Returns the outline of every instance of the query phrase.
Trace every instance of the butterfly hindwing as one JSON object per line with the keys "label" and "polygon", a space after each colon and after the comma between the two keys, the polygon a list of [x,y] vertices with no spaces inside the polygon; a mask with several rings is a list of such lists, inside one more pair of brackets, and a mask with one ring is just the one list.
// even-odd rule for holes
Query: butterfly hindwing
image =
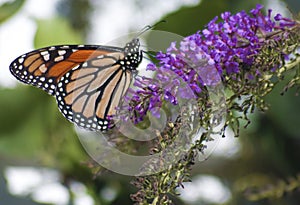
{"label": "butterfly hindwing", "polygon": [[63,76],[58,83],[58,86],[56,92],[56,97],[59,109],[66,118],[81,127],[93,130],[106,130],[108,127],[108,121],[107,116],[115,115],[115,107],[117,107],[121,99],[120,98],[124,95],[130,84],[132,77],[131,71],[122,69],[120,65],[116,64],[120,58],[123,58],[123,54],[119,53],[110,53],[110,54],[91,59],[80,65],[74,68]]}

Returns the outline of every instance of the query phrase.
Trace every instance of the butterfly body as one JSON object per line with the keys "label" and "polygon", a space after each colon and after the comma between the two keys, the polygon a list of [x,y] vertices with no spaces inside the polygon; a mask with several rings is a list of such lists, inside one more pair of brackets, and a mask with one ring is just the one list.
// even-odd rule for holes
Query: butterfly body
{"label": "butterfly body", "polygon": [[136,70],[142,59],[142,53],[139,49],[140,45],[139,40],[136,38],[126,44],[124,48],[106,46],[86,45],[74,45],[54,46],[43,48],[24,54],[13,61],[10,66],[11,73],[19,80],[24,83],[38,87],[44,90],[49,94],[55,96],[60,111],[67,119],[79,126],[91,130],[99,131],[108,130],[108,117],[116,114],[116,108],[129,87],[132,80],[132,73]]}

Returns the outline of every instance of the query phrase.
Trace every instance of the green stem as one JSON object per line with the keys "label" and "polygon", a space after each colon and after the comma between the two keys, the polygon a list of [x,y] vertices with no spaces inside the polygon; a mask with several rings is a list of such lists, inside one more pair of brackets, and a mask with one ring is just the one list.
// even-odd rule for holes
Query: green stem
{"label": "green stem", "polygon": [[292,62],[287,63],[282,67],[278,69],[278,76],[280,77],[284,72],[293,68],[297,65],[300,65],[300,55],[298,55],[295,60],[291,61]]}

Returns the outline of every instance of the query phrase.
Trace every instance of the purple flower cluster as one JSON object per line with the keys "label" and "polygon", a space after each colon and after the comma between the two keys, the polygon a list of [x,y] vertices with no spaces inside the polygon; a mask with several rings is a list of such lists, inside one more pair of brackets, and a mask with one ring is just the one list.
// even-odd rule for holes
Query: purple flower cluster
{"label": "purple flower cluster", "polygon": [[[197,64],[206,58],[209,64],[214,64],[220,75],[238,73],[243,66],[251,66],[253,62],[253,58],[259,51],[264,42],[262,40],[266,35],[277,30],[280,30],[286,27],[291,27],[295,25],[295,21],[287,18],[284,18],[279,14],[275,16],[275,22],[271,18],[271,10],[268,11],[268,15],[263,15],[261,11],[262,7],[261,5],[257,5],[257,7],[249,12],[253,15],[248,15],[244,10],[234,15],[229,12],[221,14],[222,21],[218,22],[217,23],[218,17],[216,17],[209,23],[205,29],[197,33],[187,37],[180,43],[180,47],[178,50],[173,43],[166,53],[158,53],[157,58],[160,62],[160,67],[169,68],[176,71],[184,80],[189,81],[194,77],[189,71],[185,73],[184,66],[197,65],[192,68],[197,73],[197,69],[201,69]],[[196,80],[196,83],[203,83]],[[189,64],[191,60],[193,64]]]}
{"label": "purple flower cluster", "polygon": [[218,21],[218,16],[209,22],[205,29],[183,39],[177,48],[175,41],[167,50],[167,52],[159,52],[156,57],[159,62],[158,66],[152,63],[148,65],[147,69],[156,72],[155,79],[145,77],[137,78],[135,82],[136,90],[130,90],[129,95],[125,98],[128,104],[127,110],[135,112],[129,117],[136,123],[141,121],[148,111],[159,117],[159,109],[165,101],[169,102],[176,106],[179,98],[194,98],[200,95],[205,85],[206,86],[217,84],[226,76],[230,77],[231,74],[236,74],[240,73],[242,69],[250,67],[253,63],[255,55],[259,53],[261,48],[264,43],[263,39],[269,34],[295,25],[295,21],[283,17],[278,14],[272,21],[270,9],[267,15],[262,15],[262,5],[257,5],[255,9],[251,10],[249,15],[244,11],[233,15],[229,12],[221,13],[221,21]]}
{"label": "purple flower cluster", "polygon": [[[169,70],[164,68],[160,68],[156,73],[156,78],[154,79],[146,77],[136,77],[134,84],[137,89],[135,90],[130,88],[127,93],[121,110],[128,110],[130,114],[130,119],[137,123],[143,120],[148,111],[151,111],[151,114],[158,118],[160,117],[160,109],[162,106],[164,101],[171,103],[173,105],[178,105],[178,98],[188,99],[195,98],[195,96],[192,90],[185,88],[190,88],[181,80],[177,78],[179,77]],[[124,116],[127,121],[128,117],[128,112],[125,112],[123,118]],[[153,64],[148,65],[149,70],[150,68]]]}

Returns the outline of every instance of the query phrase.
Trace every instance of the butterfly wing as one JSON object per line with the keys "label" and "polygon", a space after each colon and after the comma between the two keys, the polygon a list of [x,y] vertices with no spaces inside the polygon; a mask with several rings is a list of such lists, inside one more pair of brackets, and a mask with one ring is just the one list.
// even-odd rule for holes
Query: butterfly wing
{"label": "butterfly wing", "polygon": [[109,127],[107,117],[115,114],[116,110],[115,109],[126,92],[132,80],[132,71],[126,69],[122,69],[120,64],[117,64],[118,60],[124,58],[124,54],[120,52],[117,52],[103,55],[88,60],[84,63],[77,66],[62,76],[58,84],[56,92],[56,97],[59,109],[66,118],[81,127],[91,130],[107,130]]}
{"label": "butterfly wing", "polygon": [[89,45],[82,46],[78,45],[68,45],[66,46],[54,46],[38,49],[20,56],[11,63],[10,68],[11,73],[19,80],[24,83],[33,85],[41,88],[51,95],[54,95],[59,79],[66,73],[73,68],[83,63],[88,59],[92,58],[96,56],[104,55],[111,52],[119,52],[123,50],[113,47],[105,47]]}
{"label": "butterfly wing", "polygon": [[116,113],[116,108],[130,85],[132,78],[132,71],[135,71],[142,59],[142,53],[139,49],[140,44],[138,39],[136,38],[126,44],[124,48],[104,46],[86,45],[53,46],[39,49],[25,54],[19,57],[12,62],[10,66],[11,73],[19,80],[27,84],[30,84],[41,88],[51,95],[56,97],[59,109],[66,118],[81,127],[93,130],[105,130],[109,128],[108,123],[108,117]]}

